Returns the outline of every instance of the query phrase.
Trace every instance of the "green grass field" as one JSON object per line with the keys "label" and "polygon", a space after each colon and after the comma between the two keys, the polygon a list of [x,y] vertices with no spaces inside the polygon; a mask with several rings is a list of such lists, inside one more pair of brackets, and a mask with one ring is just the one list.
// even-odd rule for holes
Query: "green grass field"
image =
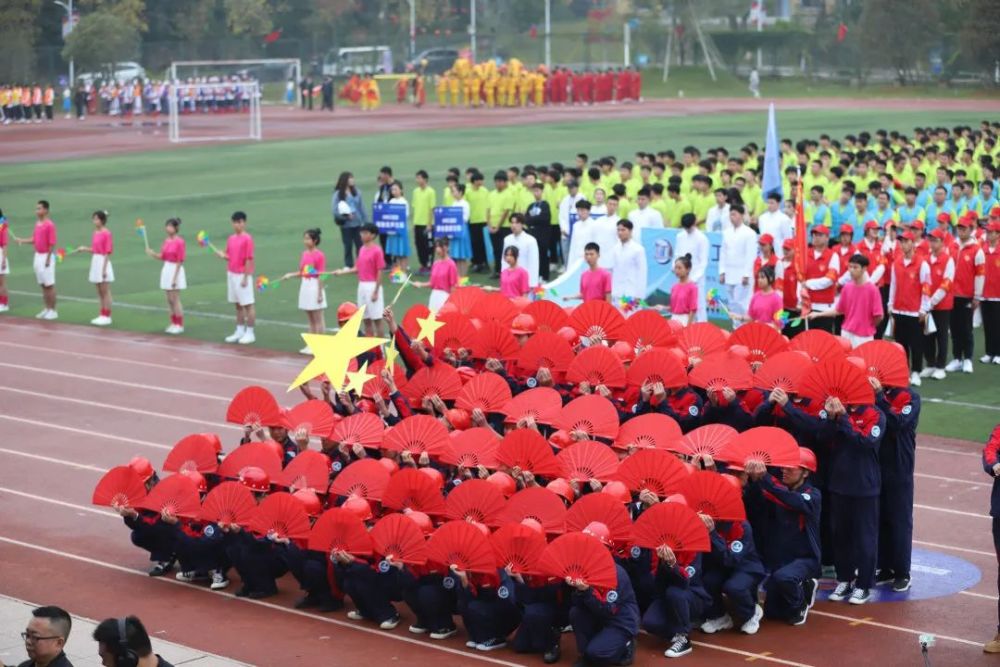
{"label": "green grass field", "polygon": [[[194,243],[195,232],[204,228],[220,246],[229,231],[229,216],[237,208],[246,211],[256,240],[258,272],[272,277],[297,268],[303,229],[318,226],[326,232],[322,246],[332,267],[340,265],[342,254],[339,234],[329,214],[332,185],[341,170],[351,170],[369,198],[378,167],[390,163],[405,186],[412,186],[412,174],[422,167],[432,174],[432,184],[440,188],[446,167],[476,165],[487,174],[512,164],[571,161],[576,152],[630,158],[636,150],[680,149],[689,143],[705,147],[722,144],[734,150],[749,139],[763,144],[766,120],[762,114],[732,114],[581,123],[395,133],[244,145],[203,146],[156,153],[0,166],[0,205],[17,237],[30,234],[35,200],[45,198],[52,203],[52,217],[59,225],[60,247],[89,244],[92,210],[107,209],[116,239],[115,328],[158,333],[167,325],[165,300],[158,288],[159,263],[145,257],[133,221],[144,218],[154,247],[163,239],[160,226],[167,217],[180,216],[189,246],[187,268],[189,288],[184,294],[187,336],[218,342],[232,330],[231,308],[225,302],[224,264]],[[779,112],[779,126],[781,135],[800,138],[827,132],[834,136],[881,127],[909,132],[916,125],[978,124],[981,113],[900,113],[846,110],[835,112]],[[290,351],[299,349],[305,318],[297,309],[297,285],[291,282],[278,290],[258,295],[258,345]],[[998,418],[994,409],[927,403],[921,429],[929,433],[982,440]],[[88,255],[70,256],[58,267],[61,321],[86,323],[96,315],[95,290],[87,281]],[[1000,368],[978,366],[975,374],[925,384],[925,397],[993,406]],[[41,308],[30,267],[30,247],[11,248],[12,314],[30,318]],[[351,276],[328,280],[328,297],[333,304],[354,298],[355,280]],[[401,298],[403,309],[428,297],[426,291],[411,289]]]}

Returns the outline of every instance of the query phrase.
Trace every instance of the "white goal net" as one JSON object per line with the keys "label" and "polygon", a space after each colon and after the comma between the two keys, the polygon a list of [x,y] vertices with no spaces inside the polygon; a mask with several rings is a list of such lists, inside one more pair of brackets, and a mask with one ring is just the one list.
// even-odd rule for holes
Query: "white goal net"
{"label": "white goal net", "polygon": [[169,138],[172,143],[218,141],[262,140],[261,117],[261,87],[258,81],[234,76],[219,82],[220,77],[203,77],[217,80],[179,82],[175,80],[171,83],[169,93]]}

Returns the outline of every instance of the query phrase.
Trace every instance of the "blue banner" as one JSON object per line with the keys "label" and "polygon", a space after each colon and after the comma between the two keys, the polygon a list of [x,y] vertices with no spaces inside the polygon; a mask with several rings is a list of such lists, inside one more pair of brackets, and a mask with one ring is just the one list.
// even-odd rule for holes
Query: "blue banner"
{"label": "blue banner", "polygon": [[[676,228],[663,229],[642,228],[642,244],[646,252],[647,270],[647,302],[668,304],[670,290],[676,282],[676,277],[673,272],[674,263],[677,258],[675,250],[677,235],[683,232]],[[708,263],[704,280],[704,293],[699,296],[704,300],[709,290],[716,289],[719,301],[726,305],[726,289],[719,283],[718,276],[719,258],[722,239],[722,234],[718,232],[704,232],[709,242]],[[708,308],[708,318],[729,319],[717,308]]]}
{"label": "blue banner", "polygon": [[451,239],[460,237],[465,233],[464,210],[462,207],[434,207],[433,212],[434,227],[433,234],[434,238],[447,238]]}
{"label": "blue banner", "polygon": [[381,203],[373,203],[373,223],[378,227],[380,233],[384,233],[389,235],[406,234],[407,230],[407,221],[408,207],[403,204]]}

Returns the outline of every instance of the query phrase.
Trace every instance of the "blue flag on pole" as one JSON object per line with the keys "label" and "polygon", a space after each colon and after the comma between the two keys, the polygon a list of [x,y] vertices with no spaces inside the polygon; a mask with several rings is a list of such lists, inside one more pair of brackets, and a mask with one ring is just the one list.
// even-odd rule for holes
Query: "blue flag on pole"
{"label": "blue flag on pole", "polygon": [[781,157],[776,125],[774,104],[772,102],[769,107],[762,185],[762,197],[766,200],[770,193],[775,192],[780,196],[782,195]]}

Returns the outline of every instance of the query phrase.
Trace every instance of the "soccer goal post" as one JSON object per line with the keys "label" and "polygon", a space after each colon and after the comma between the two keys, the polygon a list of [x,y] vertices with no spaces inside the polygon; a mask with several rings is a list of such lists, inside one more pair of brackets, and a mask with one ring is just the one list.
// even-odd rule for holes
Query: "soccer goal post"
{"label": "soccer goal post", "polygon": [[169,138],[172,143],[221,141],[262,140],[261,109],[261,91],[258,81],[237,81],[217,83],[171,83],[168,97],[169,117]]}

